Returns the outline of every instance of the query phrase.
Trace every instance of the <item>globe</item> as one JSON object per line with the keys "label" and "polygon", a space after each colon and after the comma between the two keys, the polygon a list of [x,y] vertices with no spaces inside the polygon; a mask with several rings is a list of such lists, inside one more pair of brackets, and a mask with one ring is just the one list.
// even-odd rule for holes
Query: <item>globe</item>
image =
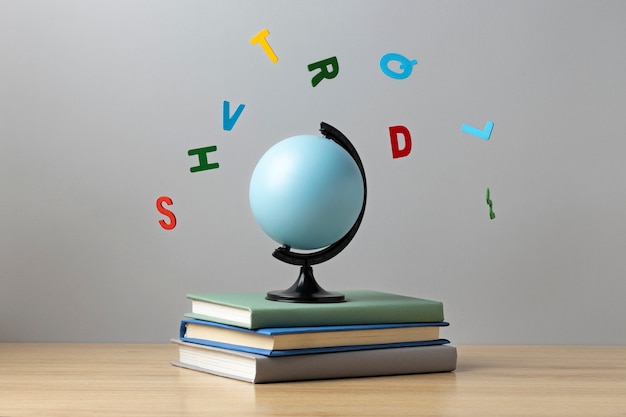
{"label": "globe", "polygon": [[282,140],[271,147],[259,160],[254,170],[250,181],[249,196],[251,210],[256,221],[263,231],[276,242],[295,249],[308,250],[323,248],[340,240],[352,227],[359,216],[365,197],[364,183],[359,167],[351,155],[336,142],[325,137],[312,135],[299,135]]}

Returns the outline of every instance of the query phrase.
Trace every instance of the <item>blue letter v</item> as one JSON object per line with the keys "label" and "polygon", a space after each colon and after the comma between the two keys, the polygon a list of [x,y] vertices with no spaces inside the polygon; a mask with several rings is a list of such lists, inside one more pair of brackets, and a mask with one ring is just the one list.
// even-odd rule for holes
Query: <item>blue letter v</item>
{"label": "blue letter v", "polygon": [[234,114],[230,116],[230,101],[223,101],[223,129],[227,131],[231,131],[241,114],[245,107],[245,104],[240,104],[237,108]]}

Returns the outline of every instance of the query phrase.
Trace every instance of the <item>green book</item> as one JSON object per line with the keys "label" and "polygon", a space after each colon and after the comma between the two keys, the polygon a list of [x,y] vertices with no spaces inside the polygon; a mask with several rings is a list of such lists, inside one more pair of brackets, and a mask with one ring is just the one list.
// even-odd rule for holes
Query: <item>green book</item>
{"label": "green book", "polygon": [[344,290],[346,301],[338,303],[297,303],[270,301],[265,299],[266,293],[262,292],[218,293],[194,293],[186,295],[192,302],[192,312],[185,315],[188,317],[253,329],[276,327],[376,324],[401,323],[444,322],[442,302],[369,290]]}

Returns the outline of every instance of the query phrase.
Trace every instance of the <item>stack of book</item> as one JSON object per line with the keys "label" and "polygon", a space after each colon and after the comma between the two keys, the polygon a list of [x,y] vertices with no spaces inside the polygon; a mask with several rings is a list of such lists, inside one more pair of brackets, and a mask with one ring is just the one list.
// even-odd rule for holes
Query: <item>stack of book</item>
{"label": "stack of book", "polygon": [[444,321],[442,302],[368,290],[343,290],[347,301],[338,303],[294,303],[265,300],[265,293],[255,292],[238,293],[188,294],[192,304],[191,310],[181,322],[179,338],[171,340],[179,345],[179,360],[173,361],[173,365],[255,383],[442,372],[453,371],[456,366],[457,352],[448,340],[440,338],[440,328],[449,324]]}

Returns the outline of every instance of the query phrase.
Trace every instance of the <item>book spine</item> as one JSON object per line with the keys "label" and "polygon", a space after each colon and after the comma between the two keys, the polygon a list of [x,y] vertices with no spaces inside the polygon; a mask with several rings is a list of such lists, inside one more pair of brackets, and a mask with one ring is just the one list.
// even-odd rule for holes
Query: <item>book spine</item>
{"label": "book spine", "polygon": [[317,355],[291,356],[276,358],[266,357],[256,358],[256,375],[253,382],[258,383],[283,382],[291,381],[375,376],[445,372],[453,371],[456,367],[457,356],[456,347],[447,345],[427,346],[408,348],[396,348],[349,352],[343,352]]}
{"label": "book spine", "polygon": [[250,329],[278,327],[344,325],[378,324],[397,323],[440,322],[444,321],[443,305],[437,303],[417,309],[413,308],[367,308],[349,311],[343,311],[339,314],[331,309],[323,310],[302,310],[283,315],[278,315],[274,312],[261,310],[252,311]]}

